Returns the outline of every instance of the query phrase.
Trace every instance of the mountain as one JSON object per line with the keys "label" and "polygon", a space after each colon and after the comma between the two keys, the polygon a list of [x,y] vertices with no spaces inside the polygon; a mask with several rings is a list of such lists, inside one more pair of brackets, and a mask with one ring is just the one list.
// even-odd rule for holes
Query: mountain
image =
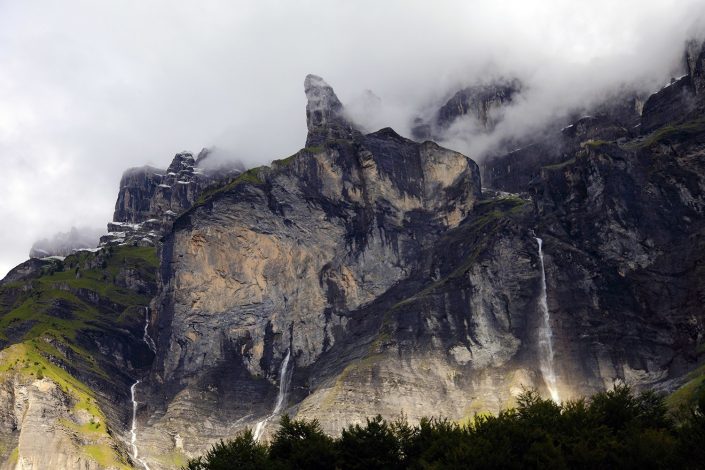
{"label": "mountain", "polygon": [[474,85],[459,90],[428,119],[421,117],[415,118],[412,128],[412,136],[417,140],[437,140],[455,123],[463,118],[468,118],[473,120],[479,132],[486,133],[491,132],[499,121],[501,121],[503,108],[511,104],[514,99],[520,94],[522,86],[519,80],[515,79],[508,80],[499,79],[488,83]]}
{"label": "mountain", "polygon": [[305,77],[307,147],[266,167],[225,169],[207,175],[192,154],[178,153],[168,170],[141,168],[124,173],[110,234],[95,251],[80,251],[63,259],[32,259],[15,268],[0,284],[0,404],[0,452],[5,468],[174,468],[219,440],[250,426],[264,440],[274,432],[279,414],[318,419],[329,434],[372,415],[405,416],[412,422],[433,414],[460,421],[480,412],[495,412],[511,404],[524,387],[535,387],[542,395],[563,401],[625,383],[637,388],[670,391],[673,402],[690,400],[704,381],[705,304],[705,50],[694,43],[687,46],[688,74],[645,100],[628,93],[560,130],[549,129],[525,149],[485,160],[482,168],[466,156],[428,141],[419,144],[385,128],[366,135],[347,119],[344,106],[322,77]]}
{"label": "mountain", "polygon": [[0,454],[3,468],[131,468],[128,450],[121,438],[129,427],[129,389],[134,377],[145,374],[154,355],[142,341],[143,327],[149,301],[156,293],[157,258],[153,248],[110,246],[93,252],[80,251],[65,258],[44,260],[32,259],[12,270],[0,285],[0,398]]}
{"label": "mountain", "polygon": [[238,161],[211,166],[207,165],[211,150],[203,149],[195,159],[191,152],[183,152],[176,154],[167,170],[159,170],[148,166],[128,169],[123,175],[120,182],[120,188],[112,222],[108,226],[108,235],[101,238],[101,243],[125,243],[146,246],[154,246],[161,235],[169,230],[176,216],[193,205],[201,194],[212,187],[218,187],[235,178],[245,169],[242,163]]}

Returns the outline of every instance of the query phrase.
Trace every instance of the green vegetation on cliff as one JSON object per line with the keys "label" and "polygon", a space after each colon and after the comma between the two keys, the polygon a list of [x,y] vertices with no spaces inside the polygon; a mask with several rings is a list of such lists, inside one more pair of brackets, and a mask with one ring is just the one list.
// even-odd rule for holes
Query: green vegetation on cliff
{"label": "green vegetation on cliff", "polygon": [[187,213],[196,208],[205,204],[218,195],[229,191],[242,184],[247,183],[254,185],[264,184],[260,173],[269,168],[265,166],[261,166],[247,170],[228,182],[222,185],[218,185],[205,189],[196,201],[191,209],[185,212]]}
{"label": "green vegetation on cliff", "polygon": [[[39,270],[23,279],[0,285],[0,343],[4,348],[0,353],[0,381],[57,390],[64,397],[66,409],[60,412],[61,418],[47,424],[74,436],[81,453],[104,467],[129,468],[126,456],[116,449],[103,406],[103,398],[95,390],[102,387],[115,388],[114,370],[106,369],[107,361],[99,347],[90,340],[92,334],[101,335],[107,332],[117,341],[139,341],[139,335],[130,334],[129,329],[140,331],[145,307],[154,294],[157,264],[156,249],[147,247],[115,246],[92,252],[82,251],[60,260],[49,261]],[[12,456],[2,452],[0,458],[12,460]]]}
{"label": "green vegetation on cliff", "polygon": [[662,397],[650,392],[635,395],[627,387],[619,387],[589,398],[559,404],[540,398],[536,392],[527,391],[517,398],[517,406],[495,415],[477,415],[468,424],[459,424],[443,419],[425,419],[413,427],[403,420],[388,422],[378,416],[362,425],[348,426],[337,439],[325,435],[316,421],[296,421],[284,416],[270,445],[255,442],[249,429],[231,441],[218,443],[205,456],[191,460],[185,468],[189,470],[256,469],[457,469],[476,468],[480,469],[655,468],[701,468],[705,459],[705,394],[677,420],[672,418]]}

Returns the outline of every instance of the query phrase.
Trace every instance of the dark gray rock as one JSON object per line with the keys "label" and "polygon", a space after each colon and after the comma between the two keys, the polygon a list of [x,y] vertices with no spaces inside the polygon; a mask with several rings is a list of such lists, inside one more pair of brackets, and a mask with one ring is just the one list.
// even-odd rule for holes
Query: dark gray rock
{"label": "dark gray rock", "polygon": [[331,139],[349,139],[356,132],[351,124],[344,115],[342,105],[332,88],[319,76],[308,74],[304,82],[304,88],[307,99],[306,114],[308,132],[306,147],[315,147]]}
{"label": "dark gray rock", "polygon": [[692,76],[686,75],[673,81],[658,92],[650,96],[644,106],[641,123],[641,129],[642,134],[647,134],[671,122],[680,121],[696,108],[696,101],[693,89]]}
{"label": "dark gray rock", "polygon": [[203,149],[195,159],[190,152],[177,153],[166,171],[147,166],[129,169],[122,176],[118,197],[112,222],[108,226],[108,235],[101,238],[102,244],[119,243],[128,243],[143,246],[154,246],[162,235],[169,230],[174,219],[180,214],[191,207],[202,193],[213,186],[217,187],[235,178],[244,171],[244,167],[240,162],[226,163],[213,167],[207,165],[209,149]]}
{"label": "dark gray rock", "polygon": [[478,122],[481,129],[485,132],[491,132],[501,118],[501,109],[511,103],[515,97],[521,90],[521,84],[517,79],[511,80],[500,80],[487,84],[474,85],[463,89],[457,92],[444,104],[437,111],[429,121],[418,117],[415,120],[412,127],[412,135],[415,139],[420,141],[432,139],[438,140],[443,134],[455,121],[464,116],[471,116]]}

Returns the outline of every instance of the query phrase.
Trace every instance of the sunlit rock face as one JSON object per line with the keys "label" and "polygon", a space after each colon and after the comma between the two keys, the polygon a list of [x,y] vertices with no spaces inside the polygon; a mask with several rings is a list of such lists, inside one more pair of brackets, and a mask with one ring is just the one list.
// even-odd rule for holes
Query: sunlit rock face
{"label": "sunlit rock face", "polygon": [[[317,76],[306,77],[308,145],[287,159],[245,172],[214,174],[215,183],[204,188],[199,157],[179,153],[167,171],[141,170],[125,174],[117,204],[114,235],[98,253],[74,255],[81,268],[61,271],[59,259],[31,260],[15,268],[0,285],[2,312],[11,312],[20,297],[45,302],[50,323],[79,312],[82,304],[97,306],[75,340],[87,353],[72,355],[69,344],[61,350],[67,361],[56,365],[95,391],[103,431],[93,440],[76,441],[74,430],[86,421],[64,389],[13,360],[18,372],[0,376],[0,457],[12,468],[17,460],[38,466],[95,468],[86,447],[104,445],[117,461],[129,463],[131,435],[149,469],[175,468],[219,440],[256,425],[265,440],[277,429],[271,418],[285,412],[299,418],[316,418],[329,434],[378,413],[390,419],[403,413],[411,422],[434,414],[461,421],[477,413],[510,407],[524,387],[535,387],[543,396],[565,401],[625,382],[636,388],[674,389],[701,360],[705,335],[705,140],[704,97],[696,86],[702,78],[702,48],[688,46],[688,108],[678,108],[682,96],[665,87],[646,101],[629,93],[566,125],[546,130],[539,141],[486,162],[484,183],[492,188],[482,191],[478,166],[465,156],[432,143],[407,140],[388,127],[366,135],[352,125],[332,88]],[[36,324],[23,321],[3,329],[2,346],[19,341]],[[155,283],[153,251],[117,243],[137,244],[151,229],[159,236],[147,241],[159,246],[159,275]],[[47,421],[54,424],[52,439],[39,440]],[[61,301],[68,294],[76,295],[78,308]],[[143,258],[124,263],[130,252]],[[42,285],[56,288],[32,295]]]}
{"label": "sunlit rock face", "polygon": [[[423,285],[450,275],[451,263],[433,267],[436,247],[454,240],[440,241],[467,220],[481,198],[478,166],[467,157],[429,142],[420,144],[404,138],[387,128],[365,136],[354,130],[340,139],[346,123],[339,120],[342,109],[331,89],[316,78],[320,91],[311,92],[311,77],[306,79],[307,93],[316,102],[308,107],[324,116],[309,125],[309,141],[322,142],[268,168],[256,170],[178,219],[163,246],[162,282],[164,287],[159,300],[159,351],[153,384],[169,394],[167,402],[155,410],[153,429],[168,433],[171,423],[182,423],[190,406],[209,407],[209,399],[220,404],[206,415],[214,428],[213,434],[180,431],[186,447],[197,448],[220,433],[257,422],[270,412],[277,388],[276,380],[286,351],[291,347],[293,368],[292,403],[300,402],[305,396],[323,394],[349,364],[362,360],[384,336],[380,329],[396,322],[393,312],[408,308],[394,305],[414,296]],[[450,299],[438,295],[438,315],[458,315],[454,340],[434,331],[445,326],[429,312],[410,311],[418,318],[411,323],[426,336],[418,360],[445,360],[455,354],[460,366],[479,369],[488,365],[503,366],[521,345],[512,334],[506,309],[499,313],[499,326],[494,319],[478,320],[478,325],[470,324],[454,307],[465,303],[456,291]],[[533,253],[525,257],[526,281],[532,289],[536,278]],[[415,334],[402,329],[405,344],[392,347],[412,354]],[[471,354],[470,331],[477,329],[481,346]],[[332,431],[342,419],[332,412],[323,422]],[[483,295],[469,289],[467,295],[481,308]],[[354,412],[360,417],[373,412],[373,403]],[[456,264],[462,261],[442,252]],[[452,366],[444,374],[456,375]]]}
{"label": "sunlit rock face", "polygon": [[[524,196],[491,191],[481,193],[478,166],[468,158],[430,142],[419,144],[386,129],[364,135],[350,124],[332,88],[317,76],[306,78],[308,147],[268,168],[253,169],[205,198],[176,220],[161,249],[161,291],[155,302],[158,354],[144,393],[150,397],[140,450],[147,458],[176,450],[195,455],[214,441],[270,417],[280,393],[279,377],[292,374],[284,411],[299,417],[319,419],[328,433],[377,413],[390,417],[404,413],[411,421],[433,414],[460,420],[480,411],[496,411],[509,405],[523,387],[536,387],[547,396],[566,399],[602,390],[622,380],[638,387],[672,387],[691,368],[703,336],[703,313],[694,301],[705,291],[697,266],[703,255],[703,198],[702,129],[663,142],[661,135],[641,137],[633,115],[642,108],[637,97],[562,129],[560,162],[547,165],[538,158],[527,163],[532,178],[509,183]],[[541,344],[552,337],[550,358]],[[290,353],[286,374],[281,374],[285,357]]]}

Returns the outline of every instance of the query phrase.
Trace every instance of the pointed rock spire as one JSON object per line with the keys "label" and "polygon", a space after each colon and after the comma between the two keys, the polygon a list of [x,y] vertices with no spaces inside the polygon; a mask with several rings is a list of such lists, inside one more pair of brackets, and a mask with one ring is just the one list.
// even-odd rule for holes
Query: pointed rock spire
{"label": "pointed rock spire", "polygon": [[304,87],[307,99],[306,111],[308,132],[306,146],[312,146],[319,145],[329,138],[350,138],[354,132],[352,124],[344,117],[343,106],[332,88],[319,76],[310,74],[305,77]]}

